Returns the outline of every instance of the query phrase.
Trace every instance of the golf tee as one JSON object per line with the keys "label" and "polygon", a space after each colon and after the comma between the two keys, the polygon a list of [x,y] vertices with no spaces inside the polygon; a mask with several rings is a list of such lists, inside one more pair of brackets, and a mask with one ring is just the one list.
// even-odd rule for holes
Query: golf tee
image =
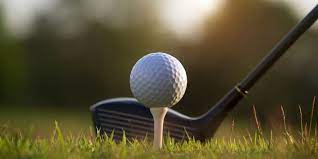
{"label": "golf tee", "polygon": [[165,116],[168,110],[168,108],[166,107],[157,107],[155,108],[150,108],[150,110],[154,120],[154,136],[153,145],[154,149],[158,149],[162,148],[163,129],[163,125]]}

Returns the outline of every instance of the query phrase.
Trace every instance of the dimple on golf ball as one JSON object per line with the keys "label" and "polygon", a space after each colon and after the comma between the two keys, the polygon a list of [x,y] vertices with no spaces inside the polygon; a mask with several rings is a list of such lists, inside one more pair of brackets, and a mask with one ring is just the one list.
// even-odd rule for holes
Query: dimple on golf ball
{"label": "dimple on golf ball", "polygon": [[149,54],[141,58],[134,66],[131,72],[130,77],[130,84],[131,90],[133,94],[138,101],[142,103],[147,107],[171,107],[177,103],[183,96],[186,90],[187,84],[187,77],[186,72],[184,68],[180,62],[174,57],[168,54],[159,52]]}

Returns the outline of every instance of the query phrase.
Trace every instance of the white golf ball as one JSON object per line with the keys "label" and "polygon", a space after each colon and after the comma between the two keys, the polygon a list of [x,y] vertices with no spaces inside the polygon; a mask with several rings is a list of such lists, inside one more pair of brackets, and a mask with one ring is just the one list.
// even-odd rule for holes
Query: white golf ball
{"label": "white golf ball", "polygon": [[142,103],[147,107],[171,107],[177,103],[183,96],[185,92],[187,85],[187,77],[186,72],[184,68],[180,62],[174,57],[168,54],[159,52],[149,54],[141,58],[134,66],[131,72],[130,77],[130,87],[133,94],[138,101]]}

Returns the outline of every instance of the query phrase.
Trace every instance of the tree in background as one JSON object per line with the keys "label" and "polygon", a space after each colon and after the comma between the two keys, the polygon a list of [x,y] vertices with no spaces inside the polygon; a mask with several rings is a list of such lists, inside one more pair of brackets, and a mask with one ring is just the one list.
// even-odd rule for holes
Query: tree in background
{"label": "tree in background", "polygon": [[20,42],[16,39],[10,36],[10,35],[6,29],[4,23],[4,18],[2,13],[1,4],[0,7],[0,103],[11,103],[16,101],[17,99],[21,99],[28,95],[25,94],[27,88],[26,84],[27,76],[26,70],[27,70],[25,63],[24,54],[23,49]]}
{"label": "tree in background", "polygon": [[[176,108],[188,114],[197,115],[203,113],[209,108],[232,87],[243,78],[274,45],[297,22],[287,7],[261,0],[248,1],[244,0],[226,1],[217,16],[212,16],[207,19],[201,41],[194,43],[184,40],[178,39],[161,24],[156,11],[156,3],[152,1],[111,1],[113,5],[91,5],[95,3],[108,3],[108,2],[75,0],[69,1],[64,0],[52,11],[39,15],[35,23],[30,36],[13,43],[0,34],[0,38],[6,43],[10,43],[12,47],[1,47],[1,61],[1,74],[5,77],[0,79],[1,91],[1,97],[10,103],[62,106],[66,105],[86,107],[102,99],[121,96],[132,96],[129,87],[129,76],[131,68],[140,57],[148,53],[158,51],[168,52],[179,58],[183,63],[188,72],[189,83],[186,95]],[[261,112],[271,114],[281,104],[292,106],[291,109],[297,111],[297,104],[309,104],[318,87],[317,81],[318,77],[313,73],[314,68],[318,65],[312,57],[317,47],[315,43],[318,37],[316,32],[308,32],[281,60],[260,82],[251,92],[250,96],[237,109],[236,113],[250,111],[250,106],[255,104]],[[98,6],[106,6],[110,8],[98,8]],[[23,91],[22,95],[14,96],[19,93]],[[5,32],[0,28],[0,33]]]}

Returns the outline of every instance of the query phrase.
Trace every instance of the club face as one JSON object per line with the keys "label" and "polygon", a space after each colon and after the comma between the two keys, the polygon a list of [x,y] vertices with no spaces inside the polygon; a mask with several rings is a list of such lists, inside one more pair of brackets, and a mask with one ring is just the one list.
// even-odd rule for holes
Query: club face
{"label": "club face", "polygon": [[[93,114],[93,120],[95,128],[100,131],[101,134],[105,134],[110,135],[113,133],[113,138],[116,140],[121,140],[124,133],[127,139],[144,139],[145,137],[149,138],[153,138],[153,118],[149,108],[144,107],[141,103],[137,102],[135,98],[118,98],[114,99],[102,101],[92,106],[91,110]],[[168,135],[178,141],[185,140],[192,138],[201,140],[203,138],[201,134],[201,130],[196,123],[194,119],[177,112],[171,109],[169,109],[166,115],[164,125],[164,135]]]}

